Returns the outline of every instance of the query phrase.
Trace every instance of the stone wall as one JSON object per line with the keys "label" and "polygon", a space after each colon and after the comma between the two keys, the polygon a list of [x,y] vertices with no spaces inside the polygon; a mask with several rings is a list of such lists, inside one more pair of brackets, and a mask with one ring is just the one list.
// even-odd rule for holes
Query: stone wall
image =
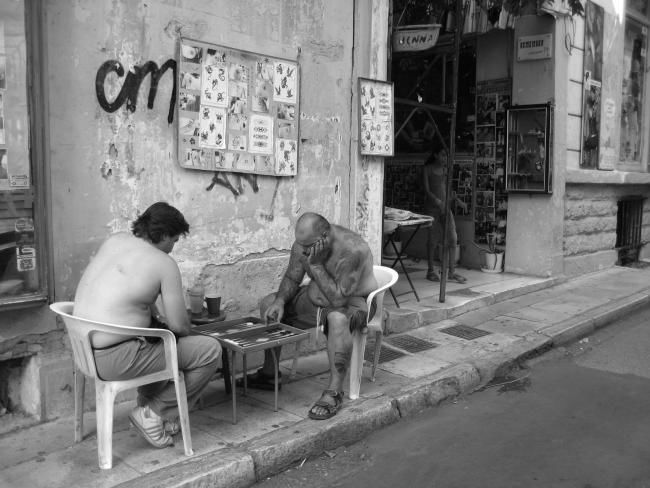
{"label": "stone wall", "polygon": [[[650,187],[643,185],[604,185],[573,184],[567,185],[565,194],[564,237],[565,274],[574,275],[615,265],[618,256],[615,250],[618,202],[622,198],[639,195],[650,198]],[[644,204],[642,242],[650,242],[650,200],[645,200]]]}

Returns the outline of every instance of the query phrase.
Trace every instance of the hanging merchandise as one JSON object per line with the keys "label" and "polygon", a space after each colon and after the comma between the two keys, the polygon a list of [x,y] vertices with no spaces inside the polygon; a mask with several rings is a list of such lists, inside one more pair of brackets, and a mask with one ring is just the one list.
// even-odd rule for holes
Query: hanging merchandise
{"label": "hanging merchandise", "polygon": [[505,145],[506,141],[505,132],[505,110],[510,104],[511,79],[498,79],[479,82],[477,86],[476,121],[476,175],[474,220],[475,224],[474,241],[481,244],[487,244],[489,235],[494,240],[494,244],[500,247],[505,247],[507,214],[507,195],[505,191],[504,171]]}

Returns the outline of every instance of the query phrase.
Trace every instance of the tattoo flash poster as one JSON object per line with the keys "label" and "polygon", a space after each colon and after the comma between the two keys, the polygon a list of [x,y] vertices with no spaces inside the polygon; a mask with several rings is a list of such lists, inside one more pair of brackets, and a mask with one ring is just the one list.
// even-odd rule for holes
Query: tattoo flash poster
{"label": "tattoo flash poster", "polygon": [[393,101],[393,83],[359,78],[359,145],[361,155],[384,156],[394,156],[394,133],[393,126],[394,122]]}
{"label": "tattoo flash poster", "polygon": [[222,171],[282,176],[293,176],[297,174],[299,134],[299,92],[300,78],[298,62],[267,56],[194,40],[181,39],[178,60],[178,160],[182,168],[209,171]]}

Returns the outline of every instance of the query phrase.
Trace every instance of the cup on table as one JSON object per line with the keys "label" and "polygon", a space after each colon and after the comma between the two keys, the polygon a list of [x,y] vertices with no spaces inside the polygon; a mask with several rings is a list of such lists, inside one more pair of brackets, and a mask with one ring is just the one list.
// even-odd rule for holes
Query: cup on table
{"label": "cup on table", "polygon": [[197,315],[203,313],[204,294],[202,289],[191,288],[188,293],[190,304],[191,313]]}
{"label": "cup on table", "polygon": [[205,301],[209,316],[217,316],[220,314],[221,296],[207,295],[206,294]]}

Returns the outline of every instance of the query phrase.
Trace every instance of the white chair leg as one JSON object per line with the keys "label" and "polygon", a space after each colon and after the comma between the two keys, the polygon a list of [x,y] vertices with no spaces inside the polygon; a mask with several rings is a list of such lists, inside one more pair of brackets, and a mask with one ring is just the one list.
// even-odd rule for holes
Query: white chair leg
{"label": "white chair leg", "polygon": [[374,382],[375,380],[375,375],[380,356],[381,348],[383,337],[383,332],[377,329],[375,336],[375,346],[373,358],[373,363],[371,375],[371,381]]}
{"label": "white chair leg", "polygon": [[85,375],[73,365],[74,395],[74,430],[75,442],[81,442],[83,438],[83,418],[84,406],[85,384]]}
{"label": "white chair leg", "polygon": [[361,379],[363,371],[364,353],[367,336],[367,327],[363,332],[355,331],[353,334],[353,344],[350,368],[350,385],[349,398],[352,400],[358,399],[359,395]]}
{"label": "white chair leg", "polygon": [[113,408],[115,393],[111,385],[96,381],[95,385],[96,391],[96,416],[97,432],[98,454],[99,467],[102,469],[112,469],[112,440],[113,418]]}
{"label": "white chair leg", "polygon": [[[183,373],[179,371],[178,376],[178,380],[174,381],[178,405],[179,416],[185,453],[186,456],[192,456],[193,454],[190,428],[189,417],[189,411],[187,401],[186,391]],[[234,384],[233,382],[233,396],[234,394]]]}

